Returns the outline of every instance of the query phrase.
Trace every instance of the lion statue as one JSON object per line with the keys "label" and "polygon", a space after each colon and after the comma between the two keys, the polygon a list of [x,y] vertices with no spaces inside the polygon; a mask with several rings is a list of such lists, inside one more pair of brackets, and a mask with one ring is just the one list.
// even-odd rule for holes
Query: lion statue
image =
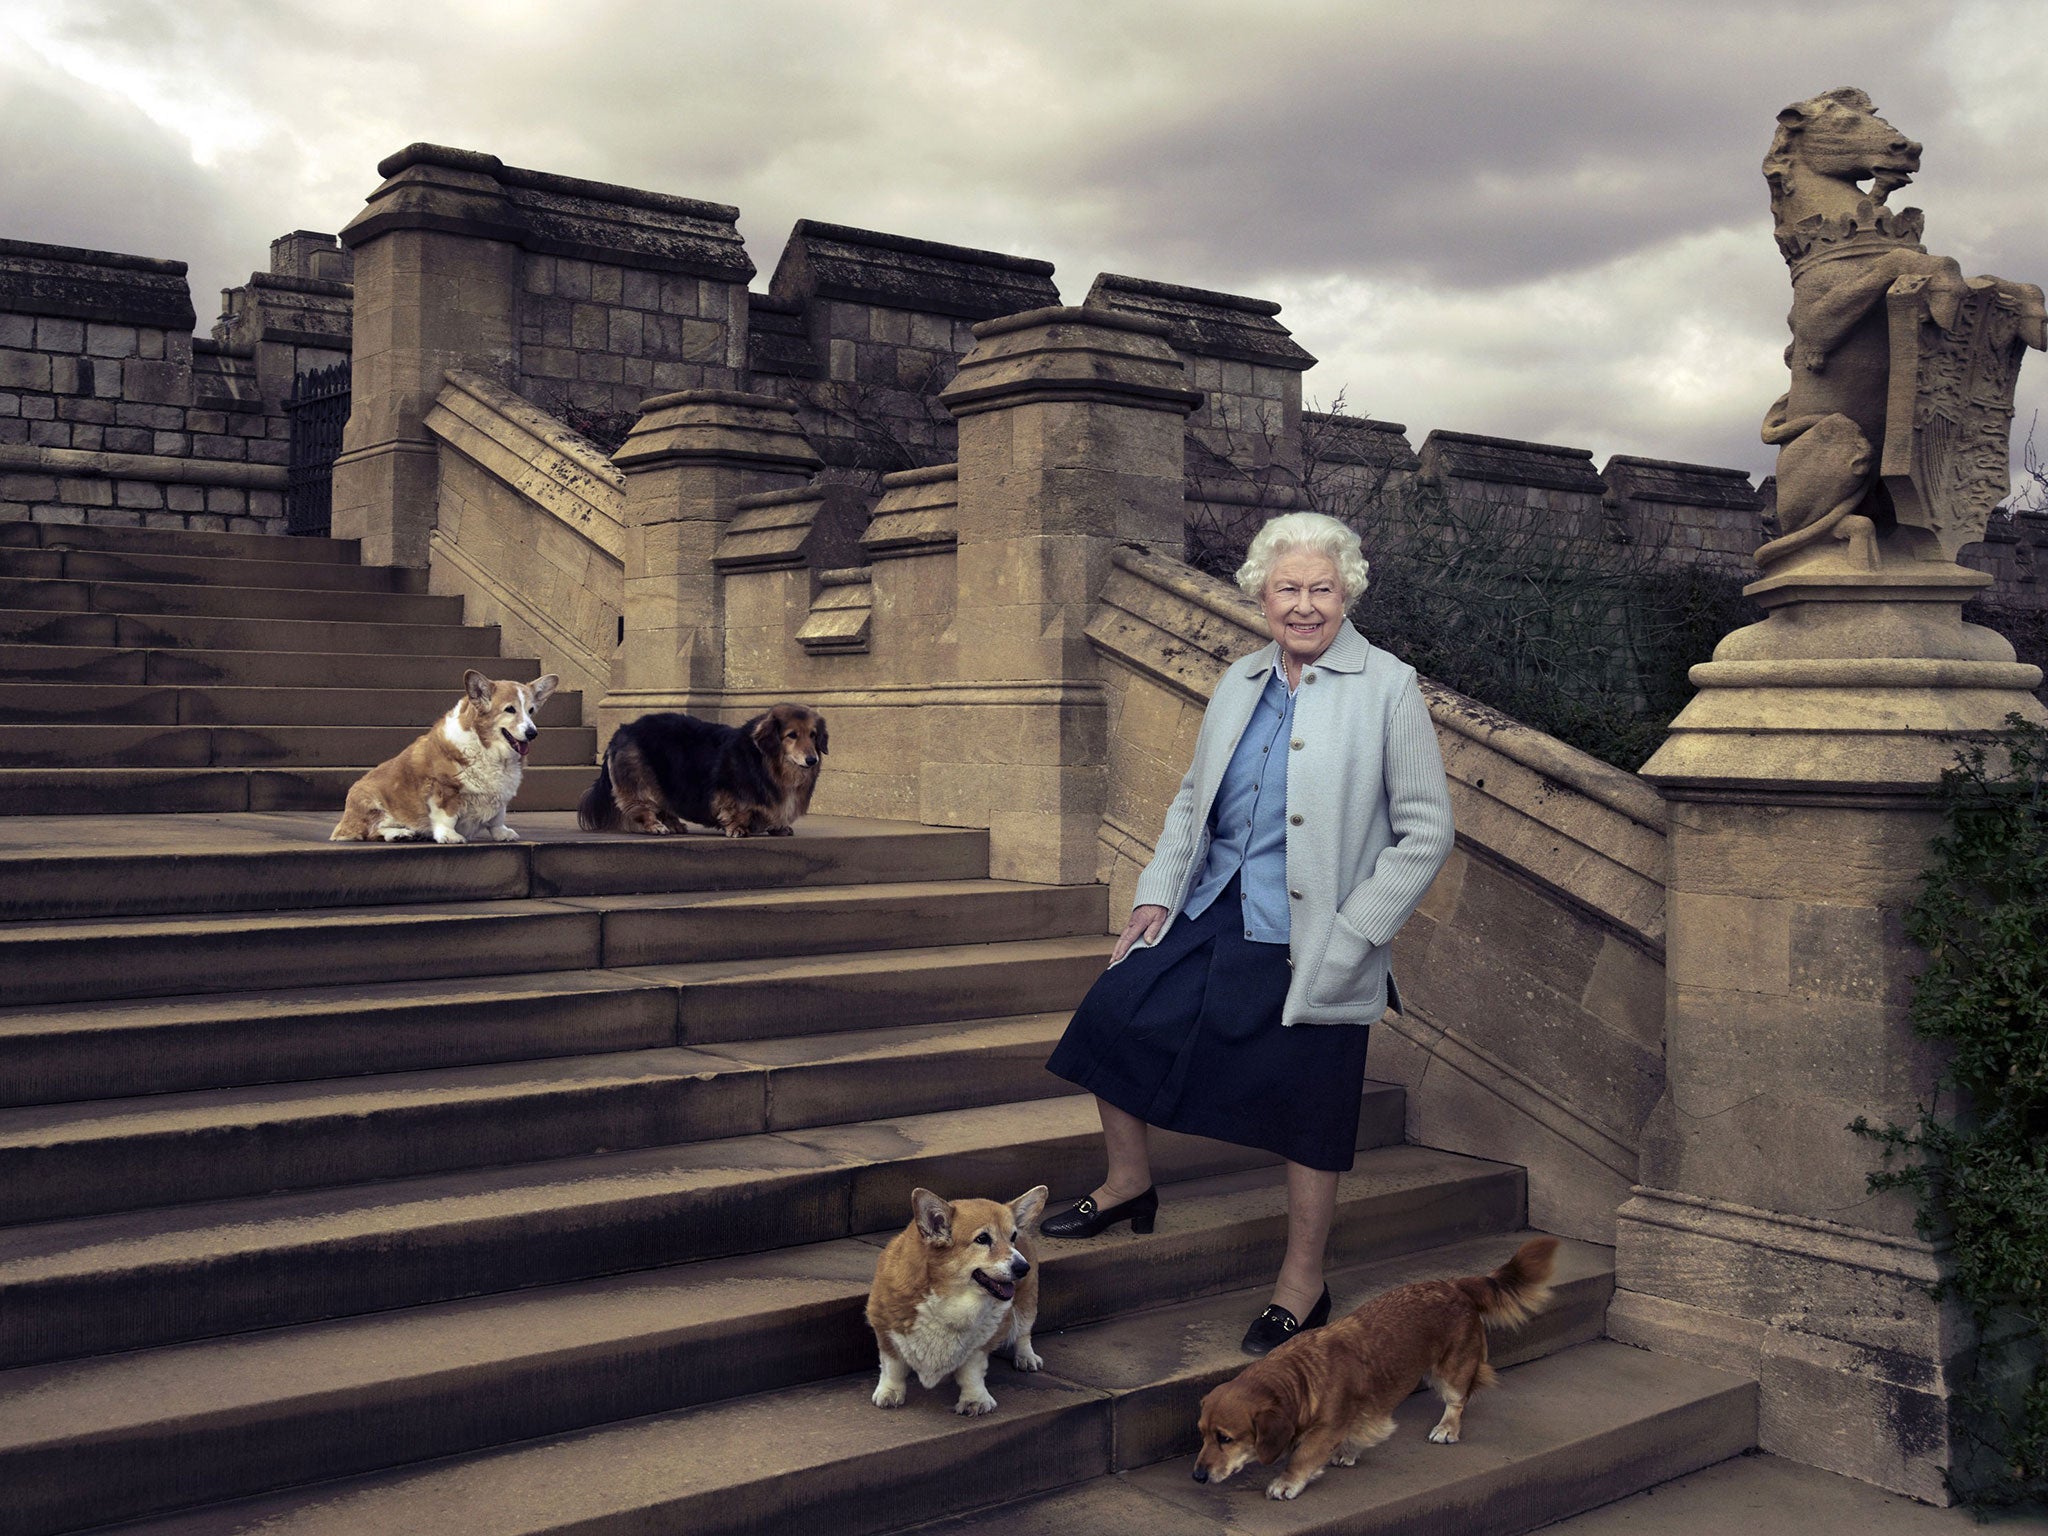
{"label": "lion statue", "polygon": [[2041,289],[1993,278],[1966,279],[1953,259],[1930,255],[1920,243],[1925,218],[1919,208],[1891,209],[1885,199],[1918,172],[1922,147],[1881,118],[1864,91],[1844,87],[1783,108],[1764,165],[1778,245],[1791,268],[1792,292],[1789,390],[1768,410],[1762,440],[1778,447],[1778,517],[1782,535],[1759,548],[1756,559],[1766,567],[1830,538],[1850,544],[1866,569],[1878,565],[1878,539],[1895,526],[1893,508],[1876,468],[1891,398],[1894,339],[1886,298],[1894,293],[1915,295],[1925,318],[1944,335],[1955,332],[1966,302],[1981,294],[2005,311],[2017,338],[2037,350],[2048,344]]}

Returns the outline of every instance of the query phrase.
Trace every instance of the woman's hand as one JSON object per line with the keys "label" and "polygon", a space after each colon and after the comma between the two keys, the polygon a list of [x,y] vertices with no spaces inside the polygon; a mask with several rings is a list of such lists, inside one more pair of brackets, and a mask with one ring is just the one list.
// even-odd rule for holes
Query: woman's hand
{"label": "woman's hand", "polygon": [[1148,904],[1135,907],[1112,952],[1110,964],[1118,963],[1141,937],[1147,944],[1156,941],[1169,915],[1166,907]]}

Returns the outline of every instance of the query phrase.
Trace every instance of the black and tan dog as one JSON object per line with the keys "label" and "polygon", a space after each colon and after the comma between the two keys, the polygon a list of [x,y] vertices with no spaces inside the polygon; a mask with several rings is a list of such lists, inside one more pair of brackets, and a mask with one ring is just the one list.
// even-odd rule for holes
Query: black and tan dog
{"label": "black and tan dog", "polygon": [[625,829],[652,834],[685,832],[685,822],[717,827],[725,836],[790,835],[793,822],[807,811],[828,743],[824,717],[802,705],[781,703],[735,728],[673,711],[646,715],[622,726],[610,740],[595,781],[578,802],[578,824],[585,831]]}

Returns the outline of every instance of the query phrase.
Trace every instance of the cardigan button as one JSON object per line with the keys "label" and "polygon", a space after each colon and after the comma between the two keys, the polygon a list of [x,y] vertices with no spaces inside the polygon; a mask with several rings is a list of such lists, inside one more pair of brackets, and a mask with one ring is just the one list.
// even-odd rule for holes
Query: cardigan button
{"label": "cardigan button", "polygon": [[1289,816],[1290,825],[1299,826],[1304,824],[1304,817],[1298,813],[1294,813]]}
{"label": "cardigan button", "polygon": [[1291,741],[1290,745],[1291,749],[1297,751],[1302,749],[1304,744],[1301,739],[1297,738]]}
{"label": "cardigan button", "polygon": [[1289,894],[1292,899],[1298,900],[1302,899],[1302,893],[1298,890],[1290,890]]}
{"label": "cardigan button", "polygon": [[1304,672],[1303,681],[1311,685],[1316,679],[1316,674],[1312,671]]}

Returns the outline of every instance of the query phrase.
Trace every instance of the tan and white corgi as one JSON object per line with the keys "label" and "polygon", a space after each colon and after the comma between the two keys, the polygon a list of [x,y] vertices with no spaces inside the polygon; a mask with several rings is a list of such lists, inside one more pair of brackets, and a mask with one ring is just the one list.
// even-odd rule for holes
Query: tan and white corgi
{"label": "tan and white corgi", "polygon": [[1037,1371],[1043,1363],[1032,1347],[1030,1335],[1036,1319],[1038,1281],[1026,1232],[1047,1200],[1048,1189],[1041,1184],[1008,1204],[978,1198],[948,1202],[922,1187],[912,1191],[913,1221],[882,1251],[866,1310],[880,1353],[880,1379],[871,1399],[878,1407],[895,1408],[905,1403],[907,1378],[913,1372],[927,1389],[950,1375],[961,1389],[953,1411],[970,1416],[991,1412],[998,1406],[984,1384],[990,1353],[1007,1349],[1017,1370]]}
{"label": "tan and white corgi", "polygon": [[539,730],[533,715],[559,684],[554,673],[530,683],[491,680],[472,668],[465,673],[465,695],[437,724],[398,754],[370,770],[352,786],[330,840],[397,840],[430,836],[436,843],[461,843],[480,834],[492,841],[516,841],[517,833],[505,823],[505,811],[520,786],[525,756]]}

